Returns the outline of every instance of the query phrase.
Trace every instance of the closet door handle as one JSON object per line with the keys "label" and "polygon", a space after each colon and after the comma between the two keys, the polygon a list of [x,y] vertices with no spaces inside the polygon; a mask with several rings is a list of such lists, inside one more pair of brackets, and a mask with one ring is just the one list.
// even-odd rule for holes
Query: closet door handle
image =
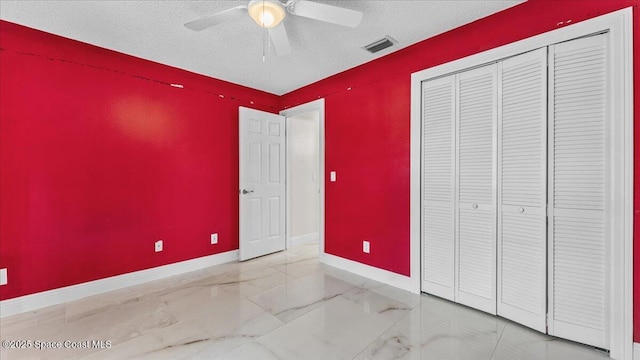
{"label": "closet door handle", "polygon": [[521,208],[518,209],[520,210],[518,210],[520,214],[524,213],[525,210],[522,206]]}
{"label": "closet door handle", "polygon": [[478,204],[477,203],[473,203],[472,206],[473,209],[477,209],[478,208]]}

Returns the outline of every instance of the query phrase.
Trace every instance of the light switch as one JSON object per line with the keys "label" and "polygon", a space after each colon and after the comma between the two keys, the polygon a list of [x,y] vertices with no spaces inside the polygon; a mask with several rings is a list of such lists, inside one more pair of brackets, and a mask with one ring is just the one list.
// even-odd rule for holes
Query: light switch
{"label": "light switch", "polygon": [[1,269],[0,270],[0,285],[6,285],[8,282],[7,269],[5,268]]}
{"label": "light switch", "polygon": [[331,182],[335,182],[336,180],[336,173],[335,171],[331,171],[330,174],[330,180]]}
{"label": "light switch", "polygon": [[364,240],[363,243],[363,252],[366,253],[370,253],[370,242],[366,240]]}

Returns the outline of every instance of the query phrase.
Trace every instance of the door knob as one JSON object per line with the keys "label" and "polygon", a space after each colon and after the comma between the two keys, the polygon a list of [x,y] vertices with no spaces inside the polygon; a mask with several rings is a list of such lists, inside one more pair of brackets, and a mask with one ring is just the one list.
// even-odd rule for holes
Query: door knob
{"label": "door knob", "polygon": [[473,209],[477,209],[478,208],[478,204],[477,203],[473,203],[472,206]]}
{"label": "door knob", "polygon": [[519,213],[524,213],[525,209],[521,207],[520,209],[519,207],[519,211],[518,209]]}
{"label": "door knob", "polygon": [[242,192],[242,194],[246,194],[245,195],[249,193],[253,193],[255,191],[251,190],[249,191],[245,189],[243,189]]}

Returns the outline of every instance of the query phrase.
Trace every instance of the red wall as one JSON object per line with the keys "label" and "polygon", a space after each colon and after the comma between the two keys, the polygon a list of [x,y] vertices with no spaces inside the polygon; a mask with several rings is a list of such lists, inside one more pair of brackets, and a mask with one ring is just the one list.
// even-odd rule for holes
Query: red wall
{"label": "red wall", "polygon": [[[239,104],[274,112],[278,101],[276,96],[147,61],[5,22],[0,23],[0,268],[8,268],[9,285],[0,287],[0,300],[227,251],[238,248],[238,132],[237,117]],[[154,241],[164,239],[164,252],[153,253]],[[210,235],[219,232],[219,245],[210,245]],[[172,88],[168,83],[184,84],[184,89]]]}
{"label": "red wall", "polygon": [[[286,108],[324,97],[326,102],[326,171],[337,171],[337,183],[326,182],[326,252],[401,274],[409,276],[409,212],[410,174],[409,170],[410,98],[410,73],[415,72],[555,29],[567,25],[568,20],[574,23],[630,6],[634,6],[634,102],[638,104],[640,90],[638,86],[640,56],[637,45],[640,40],[637,1],[623,0],[530,0],[525,3],[429,39],[387,56],[344,72],[284,95],[281,99],[281,107]],[[635,230],[635,317],[635,340],[640,342],[640,234]],[[634,188],[635,229],[640,229],[640,183],[636,181]],[[371,254],[364,254],[361,249],[363,239],[371,240]],[[640,143],[637,140],[635,162],[636,168],[640,168]],[[634,119],[640,119],[640,106],[635,106]],[[636,125],[636,139],[640,139],[640,125]]]}

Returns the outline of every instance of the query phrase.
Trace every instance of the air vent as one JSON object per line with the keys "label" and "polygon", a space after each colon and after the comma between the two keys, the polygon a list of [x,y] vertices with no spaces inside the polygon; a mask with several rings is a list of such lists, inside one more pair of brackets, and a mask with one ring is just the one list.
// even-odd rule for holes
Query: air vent
{"label": "air vent", "polygon": [[390,47],[397,43],[397,41],[389,36],[388,35],[383,38],[365,46],[362,48],[372,53],[376,53],[382,50]]}

